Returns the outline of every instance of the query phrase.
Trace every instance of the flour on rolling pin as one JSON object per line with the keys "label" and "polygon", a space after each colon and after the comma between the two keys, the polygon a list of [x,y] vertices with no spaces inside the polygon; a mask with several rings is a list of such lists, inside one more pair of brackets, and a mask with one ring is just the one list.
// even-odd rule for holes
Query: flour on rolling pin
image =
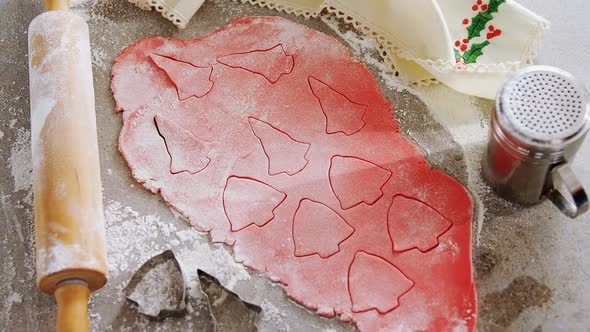
{"label": "flour on rolling pin", "polygon": [[44,292],[53,292],[57,283],[68,278],[83,278],[92,290],[101,287],[106,281],[106,257],[104,243],[104,223],[98,154],[91,59],[88,28],[83,19],[67,11],[49,11],[34,19],[29,28],[29,64],[31,103],[31,134],[33,158],[37,259],[37,275],[39,286]]}

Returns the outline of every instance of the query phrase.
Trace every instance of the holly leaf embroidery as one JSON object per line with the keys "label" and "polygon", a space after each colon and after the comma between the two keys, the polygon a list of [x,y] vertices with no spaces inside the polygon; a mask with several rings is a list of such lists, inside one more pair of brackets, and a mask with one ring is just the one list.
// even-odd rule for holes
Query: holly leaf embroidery
{"label": "holly leaf embroidery", "polygon": [[489,21],[493,20],[492,14],[497,13],[500,5],[507,0],[490,0],[487,10],[480,12],[472,19],[471,24],[467,29],[468,33],[468,39],[473,39],[473,38],[481,36],[481,32],[485,29],[486,26]]}
{"label": "holly leaf embroidery", "polygon": [[468,28],[467,26],[468,35],[468,39],[472,39],[481,35],[481,30],[482,32],[485,28],[486,24],[493,19],[492,15],[487,12],[481,12],[476,15],[472,20],[471,24]]}
{"label": "holly leaf embroidery", "polygon": [[465,63],[474,63],[478,60],[476,59],[482,55],[483,55],[483,49],[489,45],[490,45],[490,42],[486,40],[482,43],[477,44],[473,44],[471,48],[463,54],[463,59]]}
{"label": "holly leaf embroidery", "polygon": [[490,0],[490,3],[489,1],[487,12],[491,14],[493,13],[497,13],[498,11],[499,6],[503,3],[507,1],[505,0]]}
{"label": "holly leaf embroidery", "polygon": [[455,59],[461,59],[462,57],[462,56],[459,50],[455,48],[454,49]]}

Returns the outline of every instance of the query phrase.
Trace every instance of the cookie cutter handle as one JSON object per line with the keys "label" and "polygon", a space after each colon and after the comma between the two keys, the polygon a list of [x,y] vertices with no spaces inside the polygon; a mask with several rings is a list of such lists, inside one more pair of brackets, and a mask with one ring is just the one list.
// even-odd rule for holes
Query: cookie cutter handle
{"label": "cookie cutter handle", "polygon": [[582,185],[570,167],[568,163],[565,162],[554,167],[549,175],[549,189],[546,195],[553,204],[559,208],[563,214],[573,219],[587,212],[589,208],[589,202],[587,194]]}

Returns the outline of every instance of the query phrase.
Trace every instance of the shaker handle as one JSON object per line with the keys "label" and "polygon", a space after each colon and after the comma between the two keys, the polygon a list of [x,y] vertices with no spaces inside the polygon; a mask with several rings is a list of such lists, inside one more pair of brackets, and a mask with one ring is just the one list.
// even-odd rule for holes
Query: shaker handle
{"label": "shaker handle", "polygon": [[588,211],[589,207],[588,197],[582,185],[570,167],[567,163],[562,163],[562,164],[555,166],[551,171],[549,178],[549,190],[546,195],[565,215],[571,218],[575,218]]}

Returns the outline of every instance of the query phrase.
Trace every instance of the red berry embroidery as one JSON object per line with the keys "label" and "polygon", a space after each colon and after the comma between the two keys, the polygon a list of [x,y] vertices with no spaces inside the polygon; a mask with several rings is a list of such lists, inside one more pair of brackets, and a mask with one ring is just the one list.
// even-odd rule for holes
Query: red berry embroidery
{"label": "red berry embroidery", "polygon": [[[471,22],[471,26],[467,27],[467,31],[470,36],[475,35],[480,36],[482,32],[485,33],[485,24],[483,27],[475,23],[481,23],[480,21],[487,23],[493,19],[491,10],[497,11],[497,8],[500,4],[505,2],[505,0],[498,0],[493,3],[496,7],[491,7],[492,0],[485,1],[483,0],[475,0],[475,4],[471,7],[474,12],[476,12],[476,16],[471,19],[465,17],[462,21],[463,25],[468,26]],[[470,39],[462,39],[454,42],[455,47],[455,52],[459,52],[457,48],[464,53],[469,49]],[[489,31],[486,36],[488,41],[502,34],[502,30],[496,28],[494,25],[491,24],[487,27]],[[470,52],[474,52],[474,54],[470,54],[469,59],[462,59],[462,64],[476,62],[478,57],[482,55],[481,52],[475,53],[473,47]],[[474,44],[482,49],[490,44],[490,42],[486,43]],[[486,17],[482,18],[481,15],[482,12]],[[457,68],[462,69],[459,65]]]}
{"label": "red berry embroidery", "polygon": [[498,29],[491,32],[487,33],[487,39],[491,39],[495,37],[500,36],[502,34],[502,30]]}

